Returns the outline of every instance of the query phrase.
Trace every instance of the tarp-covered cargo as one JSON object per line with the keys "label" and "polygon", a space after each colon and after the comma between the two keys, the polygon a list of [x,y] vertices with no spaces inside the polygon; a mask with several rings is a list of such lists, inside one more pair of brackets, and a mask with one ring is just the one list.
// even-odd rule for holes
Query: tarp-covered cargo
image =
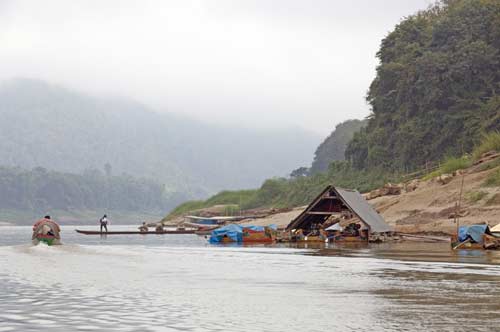
{"label": "tarp-covered cargo", "polygon": [[221,243],[227,243],[260,242],[273,242],[275,238],[277,226],[275,225],[263,226],[241,225],[232,224],[213,230],[210,237],[209,242],[214,244]]}
{"label": "tarp-covered cargo", "polygon": [[470,239],[475,242],[481,244],[483,243],[483,235],[486,234],[490,234],[490,231],[488,225],[472,225],[468,226],[463,226],[459,227],[458,240],[460,242],[467,241],[465,240]]}

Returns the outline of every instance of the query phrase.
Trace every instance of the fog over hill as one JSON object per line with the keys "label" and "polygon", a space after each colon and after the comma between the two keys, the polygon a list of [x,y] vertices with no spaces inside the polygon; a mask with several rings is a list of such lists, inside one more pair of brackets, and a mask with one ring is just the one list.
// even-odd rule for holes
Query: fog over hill
{"label": "fog over hill", "polygon": [[0,166],[17,166],[28,169],[39,166],[52,170],[78,173],[88,169],[104,169],[104,165],[110,163],[112,174],[127,174],[154,179],[164,183],[168,192],[189,197],[202,197],[223,189],[257,187],[268,177],[286,175],[293,169],[309,162],[321,138],[313,134],[297,128],[274,130],[247,129],[243,122],[240,128],[211,125],[170,113],[158,113],[146,106],[134,101],[116,98],[98,98],[41,81],[28,79],[15,79],[0,84]]}

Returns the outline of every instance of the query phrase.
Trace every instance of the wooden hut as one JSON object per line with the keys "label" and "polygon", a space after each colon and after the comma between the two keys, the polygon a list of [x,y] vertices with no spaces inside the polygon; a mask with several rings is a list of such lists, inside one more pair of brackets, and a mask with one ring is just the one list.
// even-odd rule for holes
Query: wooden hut
{"label": "wooden hut", "polygon": [[[358,191],[339,188],[331,185],[323,190],[310,204],[301,214],[291,221],[286,230],[299,235],[295,240],[316,241],[323,241],[328,240],[339,241],[367,241],[371,238],[378,237],[394,231],[365,199]],[[337,223],[343,223],[343,234],[338,234],[337,238],[328,235],[325,229]]]}

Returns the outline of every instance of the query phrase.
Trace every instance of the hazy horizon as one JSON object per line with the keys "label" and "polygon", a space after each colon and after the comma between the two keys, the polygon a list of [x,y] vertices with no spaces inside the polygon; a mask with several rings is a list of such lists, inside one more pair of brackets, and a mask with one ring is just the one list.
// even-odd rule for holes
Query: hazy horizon
{"label": "hazy horizon", "polygon": [[343,2],[321,0],[309,2],[295,0],[201,1],[112,1],[103,3],[98,1],[49,1],[39,2],[0,0],[0,40],[4,48],[0,58],[0,81],[18,77],[37,79],[93,95],[120,97],[136,100],[160,112],[166,111],[206,122],[254,128],[300,127],[325,136],[341,121],[354,118],[362,119],[370,113],[364,98],[374,74],[377,63],[375,56],[382,38],[404,17],[426,8],[435,1],[421,0],[372,2],[368,1]]}

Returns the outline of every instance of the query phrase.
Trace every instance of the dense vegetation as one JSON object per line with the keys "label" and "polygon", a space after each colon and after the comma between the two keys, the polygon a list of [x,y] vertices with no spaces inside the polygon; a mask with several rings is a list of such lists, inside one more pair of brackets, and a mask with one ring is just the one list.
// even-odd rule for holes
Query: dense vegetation
{"label": "dense vegetation", "polygon": [[366,126],[367,120],[348,120],[337,125],[334,130],[318,147],[315,152],[315,156],[310,169],[310,173],[314,174],[327,171],[330,164],[334,161],[341,161],[345,159],[345,150],[349,142],[353,137],[354,134],[359,131],[362,127]]}
{"label": "dense vegetation", "polygon": [[0,167],[0,209],[31,211],[41,213],[47,213],[53,210],[98,210],[102,211],[111,210],[158,213],[166,211],[171,207],[172,201],[166,199],[164,186],[151,180],[134,178],[126,175],[118,176],[107,175],[98,170],[88,170],[81,174],[62,173],[51,171],[38,167],[32,170],[24,170],[17,168],[10,168]]}
{"label": "dense vegetation", "polygon": [[184,203],[175,208],[167,218],[219,204],[228,204],[236,206],[235,211],[257,208],[271,207],[280,208],[288,208],[307,204],[320,192],[328,185],[333,183],[338,186],[346,188],[355,188],[362,192],[368,191],[381,186],[386,183],[392,181],[399,181],[395,175],[390,175],[382,170],[354,170],[349,163],[345,161],[336,161],[331,163],[327,172],[312,175],[293,178],[288,179],[284,178],[275,178],[266,180],[260,188],[255,190],[229,191],[225,191],[213,196],[209,199],[204,201],[193,201]]}
{"label": "dense vegetation", "polygon": [[414,169],[427,162],[440,160],[445,156],[459,156],[471,151],[484,132],[500,129],[500,2],[496,0],[446,0],[425,11],[420,12],[403,20],[383,41],[377,56],[380,60],[376,77],[370,86],[367,98],[373,112],[366,128],[357,133],[346,149],[346,156],[359,170],[375,167],[404,171]]}
{"label": "dense vegetation", "polygon": [[493,131],[495,132],[491,132],[484,135],[480,144],[474,148],[472,155],[472,156],[474,160],[478,160],[483,154],[492,151],[499,151],[500,153],[500,132],[498,131]]}
{"label": "dense vegetation", "polygon": [[0,90],[0,166],[17,167],[28,169],[40,166],[48,169],[62,172],[79,173],[86,169],[101,169],[104,164],[109,163],[113,174],[127,173],[137,177],[151,178],[165,184],[167,193],[188,198],[199,198],[226,188],[257,187],[268,177],[282,174],[309,161],[319,140],[316,136],[299,130],[256,130],[209,125],[166,113],[155,113],[145,106],[131,100],[95,98],[39,81],[19,79],[2,83]]}

